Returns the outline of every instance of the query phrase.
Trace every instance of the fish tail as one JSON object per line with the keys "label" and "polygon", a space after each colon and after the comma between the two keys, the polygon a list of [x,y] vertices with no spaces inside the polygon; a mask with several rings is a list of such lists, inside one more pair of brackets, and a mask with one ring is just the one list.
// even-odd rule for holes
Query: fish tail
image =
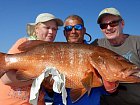
{"label": "fish tail", "polygon": [[9,70],[5,70],[6,64],[5,59],[5,55],[7,54],[0,52],[0,79],[4,74],[5,73]]}

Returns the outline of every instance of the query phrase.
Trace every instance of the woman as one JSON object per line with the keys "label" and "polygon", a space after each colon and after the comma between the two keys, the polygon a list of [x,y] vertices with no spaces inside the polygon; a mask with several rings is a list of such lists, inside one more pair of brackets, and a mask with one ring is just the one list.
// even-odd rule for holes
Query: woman
{"label": "woman", "polygon": [[[29,40],[41,40],[45,41],[52,42],[54,41],[57,33],[58,27],[58,26],[62,26],[63,24],[62,20],[61,20],[57,18],[53,15],[48,13],[42,13],[37,16],[35,23],[29,23],[27,26],[27,32],[29,35],[30,36],[26,38],[22,38],[17,41],[8,52],[10,54],[12,54],[22,52],[18,50],[18,46],[24,42],[28,41]],[[21,81],[16,79],[16,69],[14,72],[14,70],[6,73],[1,77],[0,82],[0,87],[3,87],[0,93],[1,97],[0,98],[0,105],[30,105],[29,100],[31,84],[32,84],[33,80],[25,81]],[[41,105],[45,104],[44,103],[44,101],[40,99],[38,104]]]}

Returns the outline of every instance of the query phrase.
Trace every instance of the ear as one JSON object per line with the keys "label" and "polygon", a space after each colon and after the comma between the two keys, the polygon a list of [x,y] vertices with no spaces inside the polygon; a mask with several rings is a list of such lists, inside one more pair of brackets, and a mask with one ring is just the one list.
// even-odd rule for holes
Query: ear
{"label": "ear", "polygon": [[123,19],[121,22],[122,28],[124,28],[125,23]]}
{"label": "ear", "polygon": [[84,26],[83,31],[84,35],[86,32],[86,28]]}
{"label": "ear", "polygon": [[64,35],[66,38],[66,32],[67,31],[63,30]]}
{"label": "ear", "polygon": [[84,33],[86,33],[86,28],[84,26]]}

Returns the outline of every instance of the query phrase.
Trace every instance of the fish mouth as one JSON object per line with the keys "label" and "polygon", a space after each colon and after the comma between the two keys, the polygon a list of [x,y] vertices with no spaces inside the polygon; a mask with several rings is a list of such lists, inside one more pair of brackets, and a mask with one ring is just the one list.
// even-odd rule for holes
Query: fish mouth
{"label": "fish mouth", "polygon": [[130,76],[134,76],[132,77],[140,78],[140,68],[136,69],[131,70],[129,77]]}
{"label": "fish mouth", "polygon": [[140,69],[132,69],[134,70],[131,69],[129,73],[127,71],[127,73],[124,73],[127,74],[128,73],[129,74],[127,75],[126,75],[126,79],[124,79],[120,82],[123,83],[140,83]]}

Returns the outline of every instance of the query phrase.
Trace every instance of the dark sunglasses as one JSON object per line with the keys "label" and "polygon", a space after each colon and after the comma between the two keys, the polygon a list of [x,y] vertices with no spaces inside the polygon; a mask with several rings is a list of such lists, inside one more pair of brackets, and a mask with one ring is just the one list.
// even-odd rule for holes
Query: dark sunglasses
{"label": "dark sunglasses", "polygon": [[83,29],[83,25],[81,24],[76,24],[78,25],[70,26],[72,25],[66,26],[65,25],[64,30],[67,31],[72,31],[73,27],[75,30],[82,30]]}
{"label": "dark sunglasses", "polygon": [[111,27],[113,27],[118,26],[120,21],[122,21],[122,19],[120,19],[118,20],[112,21],[108,23],[103,23],[99,24],[101,29],[105,29],[109,26],[108,25]]}

